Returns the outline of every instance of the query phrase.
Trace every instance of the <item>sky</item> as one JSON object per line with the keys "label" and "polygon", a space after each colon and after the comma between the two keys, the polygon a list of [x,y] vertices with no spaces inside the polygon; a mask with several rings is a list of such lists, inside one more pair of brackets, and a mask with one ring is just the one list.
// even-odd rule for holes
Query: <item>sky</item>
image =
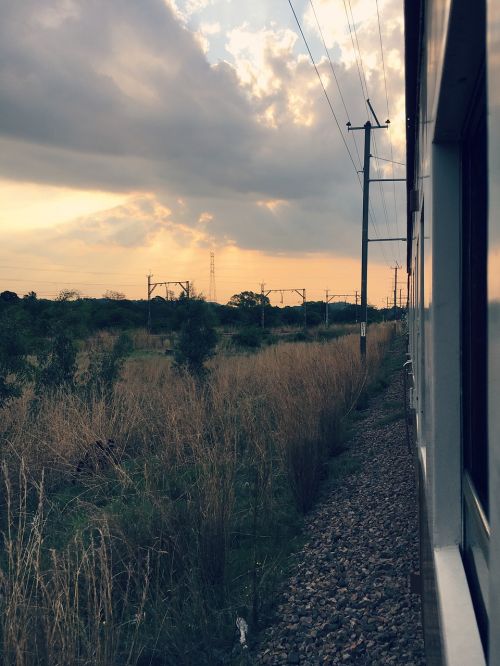
{"label": "sky", "polygon": [[[320,83],[288,0],[105,0],[2,0],[0,11],[0,288],[53,298],[61,289],[75,289],[93,298],[113,289],[133,298],[145,297],[148,272],[158,281],[193,281],[197,291],[208,296],[211,252],[215,253],[216,300],[223,302],[242,290],[297,288],[306,288],[308,300],[359,290],[362,194],[358,171],[362,168],[363,132],[347,132],[346,122],[359,127],[367,121],[366,91],[381,122],[390,117],[390,129],[376,130],[372,153],[372,177],[404,178],[404,81],[402,0],[291,0],[318,69]],[[405,183],[372,183],[370,237],[404,236],[405,229]],[[369,301],[380,307],[391,293],[395,262],[404,263],[404,243],[371,243],[369,250]],[[285,304],[294,304],[298,296],[286,295]]]}

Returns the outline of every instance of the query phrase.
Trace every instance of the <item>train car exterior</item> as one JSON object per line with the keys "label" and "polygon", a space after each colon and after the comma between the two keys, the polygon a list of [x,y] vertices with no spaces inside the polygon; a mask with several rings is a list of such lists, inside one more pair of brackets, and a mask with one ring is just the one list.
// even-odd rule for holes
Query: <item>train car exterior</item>
{"label": "train car exterior", "polygon": [[426,643],[428,663],[455,666],[500,666],[500,78],[500,2],[496,0],[405,0],[408,228],[409,348],[413,378],[411,401],[415,417],[421,517],[422,586]]}

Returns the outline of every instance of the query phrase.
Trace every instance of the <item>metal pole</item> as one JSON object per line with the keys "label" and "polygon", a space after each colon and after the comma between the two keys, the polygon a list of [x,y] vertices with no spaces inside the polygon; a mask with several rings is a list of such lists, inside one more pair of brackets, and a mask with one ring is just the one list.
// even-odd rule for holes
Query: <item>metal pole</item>
{"label": "metal pole", "polygon": [[307,290],[303,289],[303,298],[304,318],[304,328],[307,329],[307,314],[306,295],[306,291]]}
{"label": "metal pole", "polygon": [[148,282],[148,304],[147,323],[147,327],[148,333],[151,333],[151,297],[150,299],[151,293],[151,274],[148,274],[147,278]]}
{"label": "metal pole", "polygon": [[265,318],[264,299],[264,290],[265,284],[261,282],[261,328],[264,329],[265,325]]}
{"label": "metal pole", "polygon": [[397,263],[394,269],[395,273],[394,282],[394,320],[396,320],[397,298],[397,273],[399,267]]}
{"label": "metal pole", "polygon": [[329,307],[328,294],[328,290],[326,290],[326,299],[325,318],[325,325],[328,326],[329,324]]}
{"label": "metal pole", "polygon": [[365,133],[364,154],[363,187],[363,209],[362,232],[362,259],[361,282],[361,305],[360,328],[360,351],[362,362],[366,362],[366,339],[367,317],[367,277],[368,255],[368,229],[369,207],[370,160],[371,126],[370,121],[367,121],[364,126]]}
{"label": "metal pole", "polygon": [[358,292],[356,289],[355,294],[355,320],[357,324],[358,322]]}

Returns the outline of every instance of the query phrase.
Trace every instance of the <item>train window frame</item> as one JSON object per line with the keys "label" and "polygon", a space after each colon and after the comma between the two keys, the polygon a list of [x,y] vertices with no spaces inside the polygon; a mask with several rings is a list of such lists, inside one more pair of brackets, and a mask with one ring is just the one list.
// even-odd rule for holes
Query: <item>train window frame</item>
{"label": "train window frame", "polygon": [[483,63],[472,97],[472,103],[463,128],[461,144],[461,201],[462,207],[460,223],[461,349],[460,369],[461,377],[462,514],[462,538],[461,551],[470,587],[483,645],[487,647],[489,602],[488,585],[489,538],[488,505],[487,368],[487,234],[488,217],[487,194],[488,170],[487,143],[486,85],[485,68]]}

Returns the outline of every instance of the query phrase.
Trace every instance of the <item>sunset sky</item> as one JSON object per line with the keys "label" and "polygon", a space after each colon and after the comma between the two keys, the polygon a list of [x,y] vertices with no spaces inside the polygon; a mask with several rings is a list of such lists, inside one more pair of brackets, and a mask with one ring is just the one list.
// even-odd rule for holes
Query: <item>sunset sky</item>
{"label": "sunset sky", "polygon": [[[158,280],[193,280],[198,291],[208,294],[210,251],[215,251],[217,301],[226,302],[232,294],[246,289],[306,287],[309,300],[324,298],[324,292],[352,293],[359,288],[362,194],[356,174],[296,24],[287,0],[2,0],[0,14],[0,289],[52,297],[65,287],[79,289],[84,295],[99,296],[111,288],[134,298],[144,297],[148,271]],[[390,114],[391,130],[378,130],[372,152],[386,159],[392,159],[404,163],[404,85],[402,0],[378,0],[388,95],[387,106],[375,0],[293,0],[294,5],[356,166],[360,169],[356,147],[345,126],[348,118],[313,14],[315,8],[352,125],[362,125],[367,119],[357,60],[345,12],[351,5],[369,96],[381,122]],[[372,185],[373,222],[369,236],[405,235],[405,184],[383,184],[384,200],[376,183]],[[390,292],[394,261],[404,262],[404,243],[370,245],[369,301],[380,306]],[[381,160],[379,176],[373,159],[371,177],[393,177],[392,163]],[[357,149],[362,158],[363,132],[356,132]],[[405,167],[395,164],[394,177],[405,177]],[[299,302],[292,295],[285,303]]]}

